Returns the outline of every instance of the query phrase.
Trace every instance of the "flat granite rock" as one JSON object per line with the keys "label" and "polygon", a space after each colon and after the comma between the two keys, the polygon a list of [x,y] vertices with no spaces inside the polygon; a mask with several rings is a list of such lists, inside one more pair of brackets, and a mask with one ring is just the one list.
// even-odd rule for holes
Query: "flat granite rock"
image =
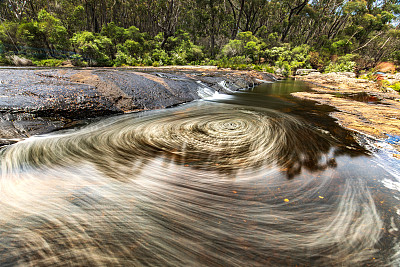
{"label": "flat granite rock", "polygon": [[9,144],[32,135],[41,134],[57,130],[69,125],[75,121],[85,119],[127,112],[165,108],[205,97],[212,96],[215,92],[228,93],[244,88],[250,88],[265,81],[271,81],[275,78],[269,74],[256,72],[204,70],[148,69],[144,70],[103,68],[98,69],[74,69],[60,68],[56,69],[36,68],[0,68],[0,145]]}

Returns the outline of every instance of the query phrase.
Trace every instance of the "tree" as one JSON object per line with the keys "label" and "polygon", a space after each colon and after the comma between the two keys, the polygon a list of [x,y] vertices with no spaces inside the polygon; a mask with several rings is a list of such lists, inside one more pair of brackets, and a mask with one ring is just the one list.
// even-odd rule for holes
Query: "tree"
{"label": "tree", "polygon": [[45,42],[50,50],[61,49],[68,49],[69,45],[69,42],[66,28],[62,25],[60,20],[55,18],[54,16],[49,13],[44,9],[41,9],[38,14],[38,28],[40,32],[43,36]]}
{"label": "tree", "polygon": [[91,32],[86,31],[79,33],[75,33],[71,40],[77,51],[82,54],[87,58],[88,58],[92,65],[100,64],[103,65],[110,65],[110,57],[112,53],[112,41],[108,38],[104,36],[93,33]]}

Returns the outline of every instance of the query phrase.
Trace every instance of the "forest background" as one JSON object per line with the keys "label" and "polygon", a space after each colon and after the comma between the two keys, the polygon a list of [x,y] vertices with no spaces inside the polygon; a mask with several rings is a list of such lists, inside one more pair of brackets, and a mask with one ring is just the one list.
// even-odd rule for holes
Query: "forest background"
{"label": "forest background", "polygon": [[382,61],[391,61],[399,65],[400,57],[400,0],[213,0],[0,0],[0,64],[7,65],[12,63],[12,55],[28,58],[37,66],[58,66],[67,60],[76,66],[154,66],[177,65],[214,65],[236,69],[253,69],[289,75],[298,68],[314,68],[324,72],[339,71],[354,71],[359,72],[371,69]]}

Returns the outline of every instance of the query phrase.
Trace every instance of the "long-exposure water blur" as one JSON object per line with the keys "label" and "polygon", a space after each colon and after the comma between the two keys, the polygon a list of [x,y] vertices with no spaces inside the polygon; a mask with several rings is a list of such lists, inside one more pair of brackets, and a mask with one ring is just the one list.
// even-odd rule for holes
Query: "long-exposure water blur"
{"label": "long-exposure water blur", "polygon": [[400,170],[383,151],[365,150],[376,140],[341,128],[329,114],[333,108],[294,98],[289,93],[308,89],[303,83],[290,81],[267,83],[249,90],[213,97],[167,109],[126,114],[89,122],[84,126],[30,138],[3,149],[1,155],[0,208],[0,266],[7,266],[249,266],[400,266]]}

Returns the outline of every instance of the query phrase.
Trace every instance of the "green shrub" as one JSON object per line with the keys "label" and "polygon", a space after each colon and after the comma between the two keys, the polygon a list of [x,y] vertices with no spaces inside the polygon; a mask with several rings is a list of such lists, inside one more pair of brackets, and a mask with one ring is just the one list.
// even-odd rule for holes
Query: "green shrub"
{"label": "green shrub", "polygon": [[179,52],[175,52],[171,53],[171,61],[172,65],[185,65],[187,63],[186,60],[186,51],[181,51]]}
{"label": "green shrub", "polygon": [[290,76],[292,73],[292,67],[288,61],[282,61],[280,60],[276,62],[276,66],[280,69],[280,74],[284,75],[285,76]]}
{"label": "green shrub", "polygon": [[102,27],[101,34],[102,35],[108,37],[112,42],[115,45],[124,43],[127,39],[125,32],[126,30],[122,27],[117,26],[114,22],[110,22]]}
{"label": "green shrub", "polygon": [[13,46],[15,42],[17,42],[19,41],[17,36],[18,30],[20,24],[13,22],[3,21],[5,22],[0,23],[0,42],[1,42],[5,45],[9,45]]}
{"label": "green shrub", "polygon": [[84,61],[83,57],[79,54],[75,54],[70,57],[71,62],[74,66],[78,66],[83,67],[87,66],[89,64],[85,61]]}
{"label": "green shrub", "polygon": [[244,56],[237,56],[231,58],[225,57],[219,60],[217,64],[218,67],[221,68],[242,69],[251,69],[252,67],[248,65],[251,65],[251,59]]}
{"label": "green shrub", "polygon": [[265,43],[261,42],[257,37],[253,36],[251,32],[240,32],[235,40],[231,40],[222,48],[221,53],[223,57],[235,57],[244,56],[251,59],[253,63],[259,61],[261,53],[261,48],[265,46]]}
{"label": "green shrub", "polygon": [[117,52],[119,52],[119,51],[128,55],[131,56],[135,57],[141,55],[143,51],[143,48],[141,44],[133,40],[129,39],[130,40],[126,40],[123,44],[118,44],[117,47]]}
{"label": "green shrub", "polygon": [[189,62],[199,61],[203,59],[204,57],[203,48],[199,46],[195,45],[191,42],[188,42],[186,48],[185,46],[186,54],[186,61]]}
{"label": "green shrub", "polygon": [[119,50],[115,56],[114,65],[114,66],[118,67],[119,66],[126,66],[124,65],[133,66],[137,66],[139,63],[137,59],[136,58],[126,54],[124,52],[120,51]]}
{"label": "green shrub", "polygon": [[10,60],[4,55],[6,54],[0,54],[0,65],[5,66],[6,66],[12,65],[12,61],[11,63]]}
{"label": "green shrub", "polygon": [[44,67],[57,67],[61,65],[64,61],[63,59],[45,59],[43,60],[34,60],[32,61],[34,65]]}
{"label": "green shrub", "polygon": [[106,25],[104,25],[101,31],[101,35],[105,36],[110,39],[113,45],[113,54],[117,53],[117,51],[121,51],[126,54],[133,57],[138,57],[143,55],[143,53],[150,52],[154,47],[154,42],[147,33],[141,33],[137,27],[132,26],[127,29],[118,26],[113,22],[111,22]]}
{"label": "green shrub", "polygon": [[263,55],[266,61],[272,65],[274,65],[281,69],[287,75],[291,75],[292,69],[303,68],[311,68],[310,60],[311,56],[310,55],[310,46],[306,45],[296,46],[298,47],[291,48],[289,44],[285,44],[280,47],[274,47],[270,49],[265,49]]}
{"label": "green shrub", "polygon": [[266,62],[277,67],[282,75],[287,76],[291,75],[294,70],[298,68],[311,68],[310,59],[311,58],[310,51],[310,46],[306,44],[291,48],[289,44],[285,44],[279,47],[274,47],[270,49],[265,49],[263,53],[264,58]]}
{"label": "green shrub", "polygon": [[140,65],[148,66],[152,66],[152,65],[154,61],[149,53],[145,53],[143,56],[143,57],[138,58],[138,61]]}
{"label": "green shrub", "polygon": [[52,49],[69,49],[69,41],[67,32],[66,28],[62,25],[61,21],[49,13],[45,9],[41,9],[38,14],[38,19],[37,26],[39,31],[50,44]]}
{"label": "green shrub", "polygon": [[372,69],[370,70],[366,73],[360,76],[359,78],[362,79],[366,79],[371,81],[375,81],[375,82],[377,81],[375,73],[375,69]]}
{"label": "green shrub", "polygon": [[389,86],[391,88],[394,90],[399,92],[400,94],[400,82],[397,82]]}
{"label": "green shrub", "polygon": [[244,51],[244,45],[242,41],[240,40],[231,40],[222,48],[221,52],[223,56],[228,57],[235,57],[243,55]]}
{"label": "green shrub", "polygon": [[112,64],[110,59],[113,55],[112,50],[112,44],[111,40],[107,37],[100,35],[92,33],[92,32],[85,31],[80,33],[75,33],[73,37],[72,36],[71,41],[75,46],[80,54],[87,56],[90,60],[90,65],[111,66]]}
{"label": "green shrub", "polygon": [[309,61],[312,68],[322,71],[325,68],[327,59],[320,55],[320,53],[311,51],[309,54]]}
{"label": "green shrub", "polygon": [[256,64],[258,65],[253,65],[253,69],[259,71],[267,72],[270,73],[274,73],[274,68],[267,64]]}
{"label": "green shrub", "polygon": [[275,63],[280,57],[284,60],[289,57],[290,57],[290,48],[289,44],[284,44],[283,46],[277,47],[273,47],[270,49],[265,49],[263,52],[263,56],[266,61],[271,64],[275,64]]}
{"label": "green shrub", "polygon": [[39,48],[41,47],[44,40],[43,39],[45,38],[41,31],[37,22],[26,22],[28,23],[23,23],[19,25],[17,32],[18,39],[22,42],[22,44],[32,47]]}
{"label": "green shrub", "polygon": [[330,52],[333,54],[337,54],[342,55],[351,51],[352,42],[347,39],[343,39],[332,43],[331,45]]}
{"label": "green shrub", "polygon": [[334,72],[353,72],[356,66],[356,62],[354,61],[353,61],[357,56],[352,54],[348,54],[344,56],[338,58],[336,62],[332,62],[326,67],[325,72],[325,73]]}
{"label": "green shrub", "polygon": [[[177,51],[183,46],[185,46],[185,43],[190,42],[190,38],[189,33],[186,32],[182,30],[177,30],[173,35],[173,36],[168,37],[164,45],[163,49],[166,51]],[[164,40],[164,38],[163,33],[159,33],[155,38],[156,41],[158,41],[158,47],[161,48],[161,45]]]}
{"label": "green shrub", "polygon": [[218,65],[218,61],[213,59],[211,59],[211,60],[207,58],[201,62],[201,65],[205,65],[216,66]]}
{"label": "green shrub", "polygon": [[172,64],[172,60],[171,58],[165,50],[161,49],[156,49],[154,50],[153,50],[152,54],[151,58],[152,56],[153,61],[158,62],[160,66],[166,65],[170,65]]}
{"label": "green shrub", "polygon": [[85,27],[86,19],[85,20],[86,16],[85,8],[81,5],[76,5],[78,6],[74,6],[74,8],[72,12],[67,18],[67,23],[66,23],[69,27],[70,32],[76,32],[80,31]]}
{"label": "green shrub", "polygon": [[156,48],[152,50],[152,60],[159,62],[160,65],[183,65],[188,64],[195,61],[200,61],[204,58],[203,47],[199,46],[193,44],[188,33],[182,30],[179,30],[175,32],[173,36],[168,37],[162,49],[161,45],[164,40],[163,33],[159,33],[154,39],[157,45],[155,45]]}
{"label": "green shrub", "polygon": [[277,47],[279,44],[279,36],[278,32],[275,32],[271,33],[269,29],[264,25],[258,30],[258,34],[257,34],[262,41],[269,47]]}

